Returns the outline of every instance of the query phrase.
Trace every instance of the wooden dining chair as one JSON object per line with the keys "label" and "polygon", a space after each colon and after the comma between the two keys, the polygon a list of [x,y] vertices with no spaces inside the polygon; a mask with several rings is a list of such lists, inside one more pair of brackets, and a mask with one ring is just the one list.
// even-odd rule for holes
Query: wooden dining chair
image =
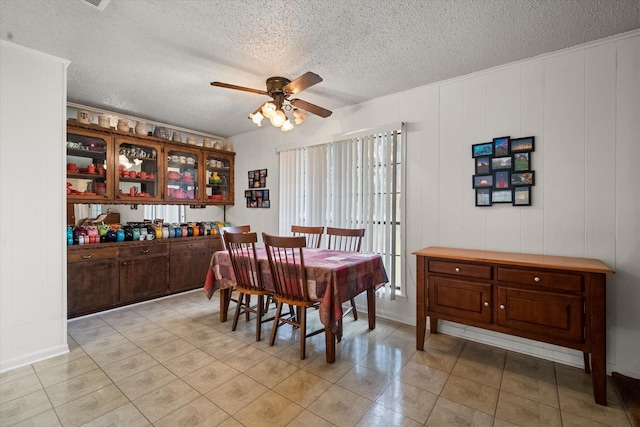
{"label": "wooden dining chair", "polygon": [[[273,320],[273,318],[265,319],[265,296],[269,296],[273,292],[264,288],[261,274],[257,260],[255,244],[257,241],[257,234],[253,232],[233,233],[226,230],[225,235],[226,244],[236,280],[236,289],[239,294],[232,326],[232,331],[236,330],[238,321],[241,314],[245,313],[248,321],[250,313],[256,313],[256,341],[261,341],[261,327],[263,323]],[[251,295],[257,295],[258,299],[256,306],[251,305]]]}
{"label": "wooden dining chair", "polygon": [[[251,230],[250,225],[241,225],[237,226],[231,226],[223,227],[219,228],[219,232],[221,239],[222,248],[227,251],[227,247],[224,236],[225,232],[233,233],[237,233],[250,232]],[[231,290],[228,295],[227,302],[227,306],[230,301],[234,301],[238,305],[238,300],[234,298]],[[248,312],[247,314],[247,320],[248,318]]]}
{"label": "wooden dining chair", "polygon": [[[365,229],[352,229],[327,227],[327,249],[354,252],[360,252],[362,240],[365,233]],[[345,317],[351,311],[353,314],[354,320],[358,320],[358,316],[354,298],[350,298],[351,308],[344,312]]]}
{"label": "wooden dining chair", "polygon": [[251,226],[249,225],[242,225],[238,226],[231,226],[223,227],[219,229],[219,233],[221,237],[222,241],[222,247],[226,249],[226,245],[224,236],[225,232],[233,233],[237,233],[250,232],[251,230]]}
{"label": "wooden dining chair", "polygon": [[294,236],[304,236],[306,239],[306,247],[313,248],[319,248],[324,230],[324,226],[302,226],[292,225],[291,230]]}
{"label": "wooden dining chair", "polygon": [[[274,236],[263,233],[263,239],[269,262],[274,285],[274,297],[277,303],[276,313],[270,339],[270,346],[274,345],[278,327],[285,323],[300,328],[300,359],[306,359],[306,338],[316,335],[325,331],[324,327],[307,334],[307,309],[311,307],[317,307],[320,303],[309,298],[309,294],[302,249],[306,246],[306,239],[302,236],[287,237],[281,236]],[[282,309],[285,304],[297,308],[286,314],[282,314]]]}

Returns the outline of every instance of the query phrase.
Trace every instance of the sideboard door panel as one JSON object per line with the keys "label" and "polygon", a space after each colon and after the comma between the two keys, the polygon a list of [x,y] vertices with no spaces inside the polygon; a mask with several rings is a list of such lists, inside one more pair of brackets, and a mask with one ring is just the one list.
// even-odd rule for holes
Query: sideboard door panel
{"label": "sideboard door panel", "polygon": [[466,319],[482,322],[491,323],[492,319],[492,284],[489,283],[461,281],[433,276],[429,278],[430,282],[429,290],[429,311],[456,316]]}
{"label": "sideboard door panel", "polygon": [[583,342],[583,298],[579,296],[513,288],[498,286],[498,302],[499,306],[497,318],[498,325],[541,336],[555,338],[577,342]]}

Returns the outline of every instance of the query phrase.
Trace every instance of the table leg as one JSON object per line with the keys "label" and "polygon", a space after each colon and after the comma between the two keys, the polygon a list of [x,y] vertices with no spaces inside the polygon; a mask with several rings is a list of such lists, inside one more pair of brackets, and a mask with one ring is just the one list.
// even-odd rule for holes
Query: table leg
{"label": "table leg", "polygon": [[372,287],[367,290],[367,299],[368,313],[369,329],[371,330],[375,329],[376,318],[375,315],[376,308],[375,295],[375,291]]}
{"label": "table leg", "polygon": [[220,322],[227,322],[227,314],[230,303],[232,290],[231,288],[219,289],[220,295]]}
{"label": "table leg", "polygon": [[606,291],[605,286],[606,280],[604,274],[594,274],[591,275],[591,313],[590,326],[591,350],[590,354],[591,358],[591,368],[594,396],[596,403],[605,406],[607,405],[606,387]]}
{"label": "table leg", "polygon": [[417,268],[416,291],[416,298],[417,304],[416,313],[417,317],[416,322],[416,346],[417,350],[423,350],[426,331],[426,292],[425,269],[424,267],[425,261],[423,256],[417,256]]}
{"label": "table leg", "polygon": [[331,331],[329,327],[325,327],[326,355],[326,363],[334,363],[336,358],[335,350],[336,344],[336,338],[335,334]]}

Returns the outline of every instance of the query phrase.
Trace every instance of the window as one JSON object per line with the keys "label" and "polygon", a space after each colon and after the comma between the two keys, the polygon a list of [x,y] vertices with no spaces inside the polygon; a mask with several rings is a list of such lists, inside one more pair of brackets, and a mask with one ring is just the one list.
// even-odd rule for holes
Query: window
{"label": "window", "polygon": [[144,219],[152,220],[161,219],[166,223],[182,223],[186,222],[186,209],[184,205],[144,205]]}
{"label": "window", "polygon": [[321,225],[345,228],[366,228],[361,251],[381,253],[390,282],[382,292],[392,299],[398,294],[404,295],[401,258],[403,245],[401,227],[403,174],[402,167],[403,154],[402,131],[396,130],[387,132],[378,132],[325,144],[280,152],[281,197],[280,202],[280,234],[289,234],[291,225]]}

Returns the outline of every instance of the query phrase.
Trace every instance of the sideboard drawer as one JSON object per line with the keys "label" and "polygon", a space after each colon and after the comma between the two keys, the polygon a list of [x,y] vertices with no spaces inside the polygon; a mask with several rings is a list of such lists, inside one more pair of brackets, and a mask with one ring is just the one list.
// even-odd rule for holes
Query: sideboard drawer
{"label": "sideboard drawer", "polygon": [[126,260],[135,257],[154,255],[167,254],[168,252],[168,243],[154,243],[150,244],[139,244],[120,248],[120,259]]}
{"label": "sideboard drawer", "polygon": [[73,247],[73,249],[68,249],[67,256],[67,261],[72,262],[116,258],[118,257],[118,247],[102,247],[94,245],[87,245],[84,247]]}
{"label": "sideboard drawer", "polygon": [[497,281],[504,282],[529,285],[574,292],[583,292],[583,284],[582,275],[578,274],[561,273],[532,269],[522,269],[497,267]]}
{"label": "sideboard drawer", "polygon": [[464,277],[484,279],[488,280],[492,279],[492,267],[487,265],[472,264],[449,261],[431,260],[428,261],[428,271],[431,273],[436,273],[447,274]]}

